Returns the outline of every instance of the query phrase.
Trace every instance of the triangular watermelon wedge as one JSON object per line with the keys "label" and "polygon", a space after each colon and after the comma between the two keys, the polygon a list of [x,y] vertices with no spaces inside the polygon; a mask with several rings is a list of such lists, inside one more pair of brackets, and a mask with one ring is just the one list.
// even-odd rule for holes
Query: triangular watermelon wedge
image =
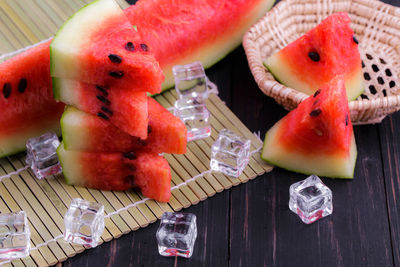
{"label": "triangular watermelon wedge", "polygon": [[81,111],[71,106],[67,107],[60,121],[65,149],[90,152],[109,152],[150,151],[160,153],[166,153],[183,154],[186,152],[187,136],[187,130],[185,124],[163,107],[154,99],[148,97],[149,125],[148,130],[149,134],[147,140],[141,140],[122,131],[108,122],[96,116]]}
{"label": "triangular watermelon wedge", "polygon": [[79,10],[59,29],[50,46],[51,76],[76,80],[105,87],[148,92],[159,94],[164,77],[161,68],[146,44],[140,38],[134,27],[130,23],[122,10],[114,0],[97,0]]}
{"label": "triangular watermelon wedge", "polygon": [[358,48],[358,42],[353,31],[350,27],[350,19],[347,13],[342,12],[330,15],[317,26],[299,38],[265,60],[264,64],[275,77],[278,80],[282,83],[305,94],[310,95],[337,75],[344,75],[348,99],[351,100],[355,99],[363,92],[364,88],[360,55]]}
{"label": "triangular watermelon wedge", "polygon": [[109,153],[95,153],[80,151],[65,150],[62,142],[56,151],[63,169],[64,178],[68,184],[104,190],[110,190],[123,191],[132,188],[139,188],[144,196],[163,202],[167,202],[170,198],[171,174],[169,165],[166,159],[156,153],[150,152],[133,152],[123,153],[119,152]]}
{"label": "triangular watermelon wedge", "polygon": [[311,96],[298,105],[298,107],[290,112],[283,118],[276,123],[266,134],[261,158],[272,164],[289,170],[306,174],[312,174],[329,177],[340,178],[353,178],[357,152],[353,129],[350,119],[349,110],[343,78],[339,77],[334,79],[328,84],[322,87]]}
{"label": "triangular watermelon wedge", "polygon": [[147,139],[148,117],[148,104],[146,92],[137,92],[133,90],[129,90],[129,87],[125,89],[111,88],[90,84],[80,82],[73,80],[58,78],[53,77],[53,82],[54,98],[88,113],[96,116],[105,121],[109,122],[128,134],[143,139]]}

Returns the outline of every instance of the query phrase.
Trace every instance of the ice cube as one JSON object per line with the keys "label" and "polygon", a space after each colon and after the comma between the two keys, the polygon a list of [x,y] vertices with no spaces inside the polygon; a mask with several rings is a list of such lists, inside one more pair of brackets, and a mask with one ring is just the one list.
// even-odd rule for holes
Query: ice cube
{"label": "ice cube", "polygon": [[331,214],[333,210],[332,201],[332,191],[315,175],[311,175],[306,179],[291,185],[289,190],[290,194],[289,208],[295,213],[299,216],[304,223],[309,224],[314,222],[319,219]]}
{"label": "ice cube", "polygon": [[27,151],[26,162],[28,166],[30,166],[33,172],[38,179],[41,179],[48,176],[60,173],[62,169],[61,168],[56,151],[57,147],[59,146],[60,142],[56,134],[52,132],[44,134],[41,136],[29,139],[26,144]]}
{"label": "ice cube", "polygon": [[64,218],[65,228],[64,239],[69,242],[84,245],[89,247],[93,247],[97,246],[99,240],[104,230],[104,206],[101,204],[84,200],[77,198],[72,200],[68,210]]}
{"label": "ice cube", "polygon": [[12,213],[0,213],[0,260],[19,258],[27,257],[29,255],[30,245],[30,234],[29,227],[26,214],[24,211],[20,211]]}
{"label": "ice cube", "polygon": [[183,98],[176,101],[174,108],[174,114],[182,120],[187,128],[187,137],[189,142],[200,139],[209,137],[211,134],[211,126],[209,120],[210,113],[204,103],[197,102],[196,100]]}
{"label": "ice cube", "polygon": [[207,87],[208,80],[201,62],[195,62],[185,65],[177,65],[173,67],[173,72],[175,80],[175,88],[179,98],[181,99],[184,98],[195,99],[199,102],[203,102],[208,96],[208,85]]}
{"label": "ice cube", "polygon": [[250,140],[238,135],[227,129],[221,130],[217,139],[211,148],[211,157],[210,166],[212,170],[221,172],[229,176],[238,177],[242,172],[247,165],[249,161],[250,151]]}
{"label": "ice cube", "polygon": [[192,255],[197,234],[196,215],[189,213],[184,213],[164,212],[161,219],[160,225],[157,231],[156,236],[158,244],[159,253],[164,256],[179,256],[187,258],[190,258]]}

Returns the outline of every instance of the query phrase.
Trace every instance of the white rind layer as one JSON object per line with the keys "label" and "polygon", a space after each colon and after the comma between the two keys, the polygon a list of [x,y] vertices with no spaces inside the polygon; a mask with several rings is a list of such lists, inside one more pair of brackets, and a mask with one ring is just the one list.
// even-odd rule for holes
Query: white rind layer
{"label": "white rind layer", "polygon": [[86,181],[85,177],[83,177],[82,166],[83,168],[82,163],[79,159],[79,152],[71,151],[66,151],[64,147],[64,143],[62,141],[61,143],[57,149],[57,154],[61,164],[64,177],[67,183],[79,186],[79,185],[83,185],[83,181]]}
{"label": "white rind layer", "polygon": [[281,121],[278,121],[267,133],[265,139],[261,157],[264,160],[279,167],[292,171],[311,175],[312,174],[320,176],[336,178],[353,178],[357,154],[356,144],[353,132],[352,134],[352,140],[348,157],[330,155],[330,156],[318,154],[310,155],[312,154],[307,155],[297,152],[295,147],[289,149],[289,150],[282,146],[280,146],[279,139],[277,135],[280,129]]}
{"label": "white rind layer", "polygon": [[64,148],[69,150],[69,144],[74,144],[75,147],[84,147],[86,142],[90,139],[90,133],[86,129],[88,128],[82,126],[88,119],[90,120],[91,115],[89,115],[84,112],[79,110],[72,106],[68,106],[64,112],[60,121],[62,134],[63,138]]}
{"label": "white rind layer", "polygon": [[95,27],[101,27],[102,23],[109,18],[117,16],[124,16],[124,13],[117,3],[113,0],[97,0],[81,9],[68,19],[56,34],[50,46],[51,60],[51,76],[69,78],[78,77],[80,72],[80,63],[84,61],[80,57],[83,48],[87,47],[91,39],[91,34],[96,32]]}
{"label": "white rind layer", "polygon": [[[264,64],[277,80],[283,84],[298,91],[302,92],[308,95],[311,95],[320,88],[312,88],[311,84],[306,83],[299,79],[295,73],[288,64],[285,64],[285,60],[282,59],[279,53],[275,53],[264,61]],[[354,100],[363,93],[364,89],[364,85],[361,65],[359,71],[352,76],[345,79],[345,84],[347,95],[349,101]]]}

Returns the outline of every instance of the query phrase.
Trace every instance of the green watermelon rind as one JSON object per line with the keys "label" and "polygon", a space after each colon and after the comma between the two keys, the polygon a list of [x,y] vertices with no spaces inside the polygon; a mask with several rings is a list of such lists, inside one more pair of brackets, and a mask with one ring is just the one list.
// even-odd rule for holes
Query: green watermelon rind
{"label": "green watermelon rind", "polygon": [[64,143],[62,142],[61,142],[56,151],[57,155],[59,159],[60,164],[62,169],[62,171],[64,178],[65,182],[70,185],[70,180],[65,172],[65,168],[64,167],[62,158],[61,149],[65,148],[64,147]]}
{"label": "green watermelon rind", "polygon": [[[85,5],[75,13],[68,18],[58,30],[55,35],[49,47],[50,53],[50,75],[52,76],[54,68],[54,57],[55,51],[54,53],[52,45],[54,41],[55,40],[56,40],[58,36],[62,33],[63,29],[67,23],[68,22],[74,18],[79,12],[94,4],[100,0],[96,0],[92,2],[86,5]],[[54,89],[53,90],[54,92]]]}
{"label": "green watermelon rind", "polygon": [[59,82],[59,79],[55,77],[51,77],[52,81],[53,92],[53,96],[55,100],[59,101],[61,100],[60,97],[60,86],[58,80]]}
{"label": "green watermelon rind", "polygon": [[[280,80],[278,76],[276,75],[272,69],[273,68],[268,67],[267,63],[264,61],[263,60],[263,65],[273,76],[276,81],[286,86],[286,84]],[[356,99],[362,95],[365,90],[364,86],[363,89],[359,92],[360,93],[351,100],[349,100],[349,102],[352,101],[356,100]]]}
{"label": "green watermelon rind", "polygon": [[[242,40],[244,33],[242,34],[238,34],[232,37],[231,39],[237,39],[236,43],[226,48],[222,49],[221,50],[218,54],[220,56],[210,57],[201,53],[200,57],[192,61],[198,61],[202,62],[204,69],[207,69],[213,66],[223,59],[230,53],[240,46],[242,42]],[[173,77],[169,77],[165,74],[165,80],[163,84],[162,85],[162,92],[173,88],[174,86],[174,81]],[[269,10],[271,9],[274,4],[275,4],[276,0],[271,0],[268,6],[266,6],[264,10],[260,10],[263,15]],[[183,64],[187,64],[191,62],[175,62],[180,65]],[[262,17],[258,18],[257,19],[257,20],[261,18]],[[203,60],[206,59],[207,61]]]}
{"label": "green watermelon rind", "polygon": [[[269,159],[263,156],[264,155],[263,150],[268,149],[266,140],[270,139],[269,138],[269,134],[272,127],[266,134],[264,139],[263,146],[261,151],[260,158],[269,164],[280,168],[285,170],[294,172],[307,175],[311,175],[315,174],[318,175],[318,174],[310,172],[299,171],[295,169],[290,168],[283,165],[278,162]],[[325,174],[320,176],[337,179],[354,179],[355,162],[357,158],[357,154],[358,154],[356,147],[355,149],[354,156],[353,169],[351,175],[347,176],[330,175]],[[356,146],[355,139],[353,139],[354,141],[354,146]]]}

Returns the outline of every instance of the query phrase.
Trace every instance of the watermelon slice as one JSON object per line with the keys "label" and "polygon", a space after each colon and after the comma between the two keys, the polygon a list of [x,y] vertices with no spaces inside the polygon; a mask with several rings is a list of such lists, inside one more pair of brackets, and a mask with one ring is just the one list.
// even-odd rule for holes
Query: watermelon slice
{"label": "watermelon slice", "polygon": [[[163,84],[163,88],[170,88],[173,84],[172,65],[180,65],[199,60],[207,67],[211,66],[240,44],[244,32],[261,17],[273,4],[275,0],[256,0],[252,1],[242,0],[217,0],[213,1],[199,0],[172,1],[168,0],[145,0],[124,10],[125,14],[134,25],[138,25],[139,33],[143,32],[142,36],[143,42],[133,39],[131,47],[139,48],[142,43],[147,44],[150,51],[155,54],[163,69],[166,80]],[[10,128],[13,123],[20,125],[32,125],[36,130],[31,132],[25,128],[19,128],[10,133],[0,132],[0,157],[8,154],[12,154],[24,148],[26,139],[36,136],[51,129],[57,129],[61,117],[63,104],[56,104],[55,101],[41,96],[51,94],[50,60],[49,43],[31,48],[21,55],[0,64],[0,90],[2,90],[5,83],[11,83],[15,89],[26,70],[34,71],[27,81],[28,86],[40,89],[40,93],[30,95],[29,100],[20,98],[12,105],[20,107],[14,111],[8,107],[2,111],[2,117],[0,121],[0,129]],[[45,114],[50,114],[49,119],[39,115],[35,118],[27,118],[26,114],[30,114],[39,107]],[[117,84],[126,82],[116,79],[111,79],[112,84],[104,84],[103,86],[117,86]],[[78,34],[74,33],[73,42],[78,41]],[[129,88],[141,89],[139,87],[133,87],[131,83]],[[110,66],[111,62],[107,62],[105,66]],[[145,51],[134,51],[145,54]],[[132,37],[138,38],[134,33]],[[90,77],[95,77],[92,72]],[[133,51],[130,55],[135,55]]]}
{"label": "watermelon slice", "polygon": [[353,31],[350,27],[350,19],[346,12],[332,14],[324,20],[317,26],[301,37],[267,59],[264,64],[277,79],[284,84],[308,95],[312,94],[319,88],[328,82],[337,75],[344,75],[348,99],[351,100],[356,99],[364,90],[362,71],[362,66],[358,46],[358,42]]}
{"label": "watermelon slice", "polygon": [[147,140],[140,140],[139,138],[128,135],[108,122],[72,107],[68,107],[65,111],[61,119],[61,124],[64,146],[65,149],[91,152],[113,152],[117,151],[121,152],[138,151],[150,151],[158,153],[167,153],[184,154],[186,150],[187,137],[186,134],[187,130],[184,124],[156,101],[152,98],[148,98],[149,118],[149,134]]}
{"label": "watermelon slice", "polygon": [[353,178],[357,152],[353,130],[349,115],[349,110],[343,78],[336,78],[299,104],[298,107],[290,112],[273,126],[266,134],[264,145],[261,157],[268,162],[280,167],[297,172],[322,176],[341,178]]}
{"label": "watermelon slice", "polygon": [[93,188],[103,190],[113,190],[120,191],[127,190],[131,188],[139,188],[144,196],[163,202],[167,202],[170,197],[171,174],[168,162],[161,156],[156,153],[148,152],[134,152],[122,153],[118,152],[112,153],[96,153],[76,151],[66,151],[63,144],[62,142],[56,151],[63,169],[64,176],[68,184]]}
{"label": "watermelon slice", "polygon": [[241,43],[244,33],[271,8],[275,0],[233,0],[225,1],[193,0],[142,0],[125,10],[125,14],[133,25],[137,25],[139,32],[159,61],[165,76],[164,89],[172,87],[174,83],[174,79],[171,68],[175,65],[183,65],[196,61],[200,61],[206,69],[216,63]]}
{"label": "watermelon slice", "polygon": [[143,139],[147,138],[148,115],[147,98],[146,92],[136,92],[132,90],[124,90],[116,88],[111,89],[106,87],[83,83],[73,80],[57,78],[53,78],[54,98],[70,105],[72,105],[81,110],[99,117],[104,121],[108,121],[125,132],[131,135]]}
{"label": "watermelon slice", "polygon": [[148,45],[140,40],[139,35],[130,23],[117,3],[113,0],[97,0],[79,10],[59,29],[50,46],[51,68],[51,76],[56,77],[71,79],[100,86],[127,90],[144,91],[152,93],[159,93],[164,78],[160,66],[148,49]]}
{"label": "watermelon slice", "polygon": [[0,119],[0,158],[24,150],[26,141],[33,136],[38,136],[49,131],[59,132],[59,119],[64,109],[64,104],[54,102],[51,87],[51,81],[47,78],[39,78],[50,76],[48,50],[49,42],[40,45],[31,51],[27,51],[7,61],[0,65],[0,108],[1,112]]}

